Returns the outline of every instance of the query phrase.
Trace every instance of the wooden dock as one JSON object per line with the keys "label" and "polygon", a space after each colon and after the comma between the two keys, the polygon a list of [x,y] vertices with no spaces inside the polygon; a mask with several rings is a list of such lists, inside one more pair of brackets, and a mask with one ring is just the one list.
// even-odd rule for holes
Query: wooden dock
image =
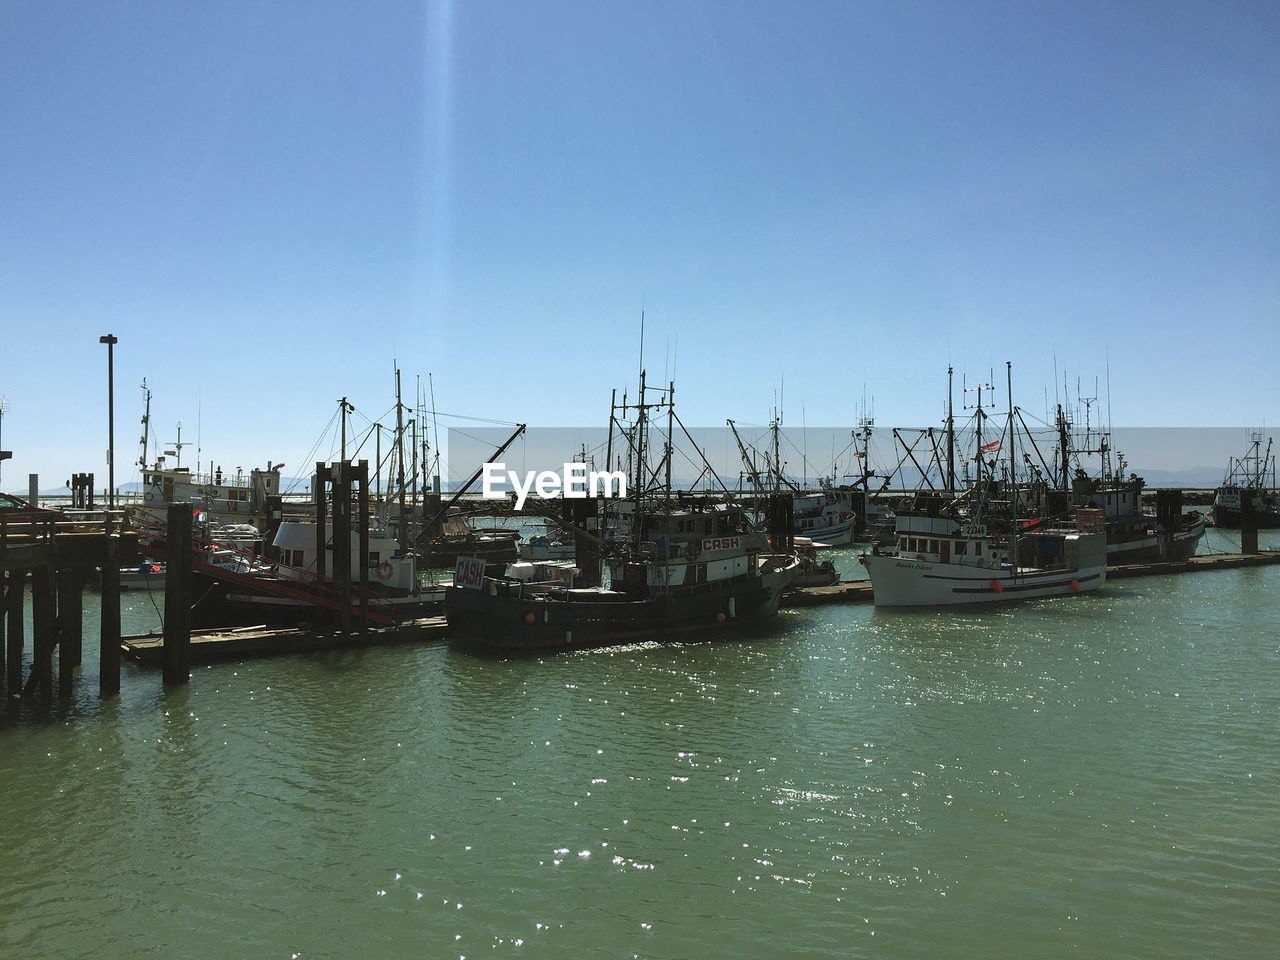
{"label": "wooden dock", "polygon": [[[190,660],[191,664],[341,649],[347,650],[407,643],[439,642],[445,639],[446,622],[442,615],[359,631],[329,630],[307,626],[275,627],[265,625],[190,631]],[[122,638],[121,649],[124,656],[141,664],[159,665],[163,662],[164,634],[159,632]]]}
{"label": "wooden dock", "polygon": [[[348,650],[407,643],[440,643],[449,640],[446,619],[441,615],[371,629],[367,632],[330,630],[307,627],[276,627],[260,626],[191,631],[190,658],[192,664],[332,650]],[[1185,561],[1111,566],[1108,570],[1108,579],[1187,573],[1280,564],[1280,551],[1267,551],[1256,554],[1221,554],[1194,557]],[[835,604],[870,604],[873,600],[871,585],[868,580],[853,580],[826,586],[799,588],[785,595],[781,604],[785,609]],[[122,655],[145,666],[163,663],[163,633],[122,638]]]}

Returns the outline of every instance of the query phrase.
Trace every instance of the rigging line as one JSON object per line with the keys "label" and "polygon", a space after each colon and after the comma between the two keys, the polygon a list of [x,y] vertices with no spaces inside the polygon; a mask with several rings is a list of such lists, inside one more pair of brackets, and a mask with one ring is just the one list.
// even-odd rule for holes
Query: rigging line
{"label": "rigging line", "polygon": [[471,433],[466,432],[457,428],[453,428],[459,437],[470,440],[475,442],[492,446],[490,442],[491,438],[481,437]]}
{"label": "rigging line", "polygon": [[502,420],[449,413],[433,409],[425,412],[429,413],[434,417],[445,417],[469,421],[479,423],[484,423],[502,426],[518,426],[519,424],[515,422]]}
{"label": "rigging line", "polygon": [[[339,415],[339,411],[335,410],[325,428],[302,460],[303,464],[314,462],[317,451],[320,449],[321,443],[334,427]],[[301,480],[310,478],[294,477],[293,481],[285,492],[292,493],[296,490]]]}

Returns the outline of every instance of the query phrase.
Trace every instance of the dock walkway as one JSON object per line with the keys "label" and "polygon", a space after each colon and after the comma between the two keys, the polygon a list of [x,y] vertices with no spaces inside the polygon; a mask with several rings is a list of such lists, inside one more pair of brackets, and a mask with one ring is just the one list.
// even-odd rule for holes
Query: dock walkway
{"label": "dock walkway", "polygon": [[[446,623],[444,616],[434,616],[371,629],[365,633],[355,631],[348,633],[305,626],[291,627],[253,626],[247,627],[195,630],[191,631],[190,654],[192,664],[227,660],[342,649],[346,650],[407,643],[445,640]],[[163,632],[124,637],[121,644],[123,656],[143,664],[160,665],[163,659]]]}
{"label": "dock walkway", "polygon": [[[191,663],[196,663],[341,649],[347,650],[394,644],[448,641],[447,625],[444,616],[435,616],[372,629],[366,633],[325,630],[306,627],[274,627],[262,626],[192,631],[190,649]],[[1280,564],[1280,551],[1265,551],[1257,554],[1222,554],[1199,556],[1176,562],[1119,565],[1108,567],[1108,580],[1146,576],[1176,574]],[[870,603],[874,600],[869,580],[852,580],[826,586],[797,588],[783,597],[782,607],[791,608],[836,604]],[[124,656],[142,664],[157,665],[162,662],[163,633],[124,637],[121,647]]]}

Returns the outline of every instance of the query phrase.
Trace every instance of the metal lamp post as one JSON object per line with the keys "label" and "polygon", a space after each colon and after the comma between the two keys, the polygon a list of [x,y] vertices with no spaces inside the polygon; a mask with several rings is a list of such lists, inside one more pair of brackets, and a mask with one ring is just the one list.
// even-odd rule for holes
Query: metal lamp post
{"label": "metal lamp post", "polygon": [[113,510],[115,506],[114,467],[114,411],[113,388],[113,348],[119,339],[113,335],[109,334],[100,337],[100,343],[106,344],[108,348],[108,417],[109,423],[108,476],[109,480],[108,501],[108,509]]}

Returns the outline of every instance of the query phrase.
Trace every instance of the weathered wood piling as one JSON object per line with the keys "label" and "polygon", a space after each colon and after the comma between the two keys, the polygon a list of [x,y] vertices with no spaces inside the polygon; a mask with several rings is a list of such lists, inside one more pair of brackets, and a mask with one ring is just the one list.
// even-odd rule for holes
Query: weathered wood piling
{"label": "weathered wood piling", "polygon": [[[0,683],[11,706],[28,700],[48,707],[54,703],[54,664],[57,660],[57,694],[64,698],[70,697],[83,652],[83,591],[94,568],[101,568],[103,578],[100,691],[104,697],[118,693],[120,686],[120,636],[118,562],[136,559],[136,535],[116,532],[109,510],[100,517],[79,519],[54,513],[13,523],[0,516]],[[30,591],[32,651],[29,675],[24,676],[25,628],[25,598]]]}
{"label": "weathered wood piling", "polygon": [[193,544],[192,505],[188,503],[175,503],[168,506],[166,530],[167,558],[166,562],[163,664],[163,680],[166,685],[181,685],[189,682],[192,592],[193,577],[192,556]]}

